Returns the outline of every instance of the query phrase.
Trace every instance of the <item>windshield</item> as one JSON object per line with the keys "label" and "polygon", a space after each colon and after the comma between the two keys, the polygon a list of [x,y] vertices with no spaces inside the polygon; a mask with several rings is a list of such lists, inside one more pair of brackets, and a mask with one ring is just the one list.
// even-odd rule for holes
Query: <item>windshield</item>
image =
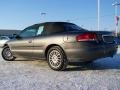
{"label": "windshield", "polygon": [[1,40],[9,40],[9,37],[5,36],[1,36],[0,39]]}
{"label": "windshield", "polygon": [[86,30],[74,24],[64,24],[65,28],[66,29],[70,31],[86,31]]}

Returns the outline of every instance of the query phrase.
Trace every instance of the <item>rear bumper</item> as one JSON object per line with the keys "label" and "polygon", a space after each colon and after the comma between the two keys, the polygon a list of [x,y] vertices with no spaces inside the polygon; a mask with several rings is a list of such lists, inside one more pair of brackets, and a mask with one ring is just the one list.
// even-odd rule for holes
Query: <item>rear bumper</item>
{"label": "rear bumper", "polygon": [[75,48],[71,49],[73,48],[69,49],[66,50],[67,58],[69,61],[70,62],[81,62],[92,61],[100,58],[111,57],[112,57],[116,54],[117,50],[118,47],[115,45],[104,45],[100,46],[93,47],[81,48]]}

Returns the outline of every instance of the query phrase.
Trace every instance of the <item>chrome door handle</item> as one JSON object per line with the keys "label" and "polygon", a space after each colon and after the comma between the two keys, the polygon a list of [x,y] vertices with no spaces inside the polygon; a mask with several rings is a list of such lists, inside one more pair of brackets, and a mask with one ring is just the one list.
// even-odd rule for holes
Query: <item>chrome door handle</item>
{"label": "chrome door handle", "polygon": [[32,43],[32,40],[27,41],[30,43]]}

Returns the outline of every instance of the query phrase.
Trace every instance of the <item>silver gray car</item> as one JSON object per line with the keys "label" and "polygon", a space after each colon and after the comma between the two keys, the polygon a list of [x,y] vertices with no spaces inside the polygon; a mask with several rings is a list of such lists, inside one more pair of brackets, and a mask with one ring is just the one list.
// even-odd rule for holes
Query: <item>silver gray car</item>
{"label": "silver gray car", "polygon": [[4,45],[2,53],[3,58],[8,61],[12,61],[16,59],[14,58],[21,57],[37,59],[47,59],[48,64],[52,70],[64,70],[68,64],[68,62],[91,62],[97,59],[102,58],[108,57],[112,57],[116,54],[117,48],[117,46],[115,42],[115,38],[113,34],[113,33],[105,31],[89,31],[78,26],[72,23],[64,22],[47,22],[45,23],[37,24],[30,26],[26,28],[18,35],[16,35],[15,39],[9,41]]}

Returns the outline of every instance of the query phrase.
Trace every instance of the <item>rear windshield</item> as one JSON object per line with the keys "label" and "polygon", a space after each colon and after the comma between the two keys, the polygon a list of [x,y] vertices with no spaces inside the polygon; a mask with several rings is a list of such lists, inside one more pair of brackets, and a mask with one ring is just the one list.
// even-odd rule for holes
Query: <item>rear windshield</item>
{"label": "rear windshield", "polygon": [[65,29],[69,31],[88,31],[74,24],[64,24]]}

